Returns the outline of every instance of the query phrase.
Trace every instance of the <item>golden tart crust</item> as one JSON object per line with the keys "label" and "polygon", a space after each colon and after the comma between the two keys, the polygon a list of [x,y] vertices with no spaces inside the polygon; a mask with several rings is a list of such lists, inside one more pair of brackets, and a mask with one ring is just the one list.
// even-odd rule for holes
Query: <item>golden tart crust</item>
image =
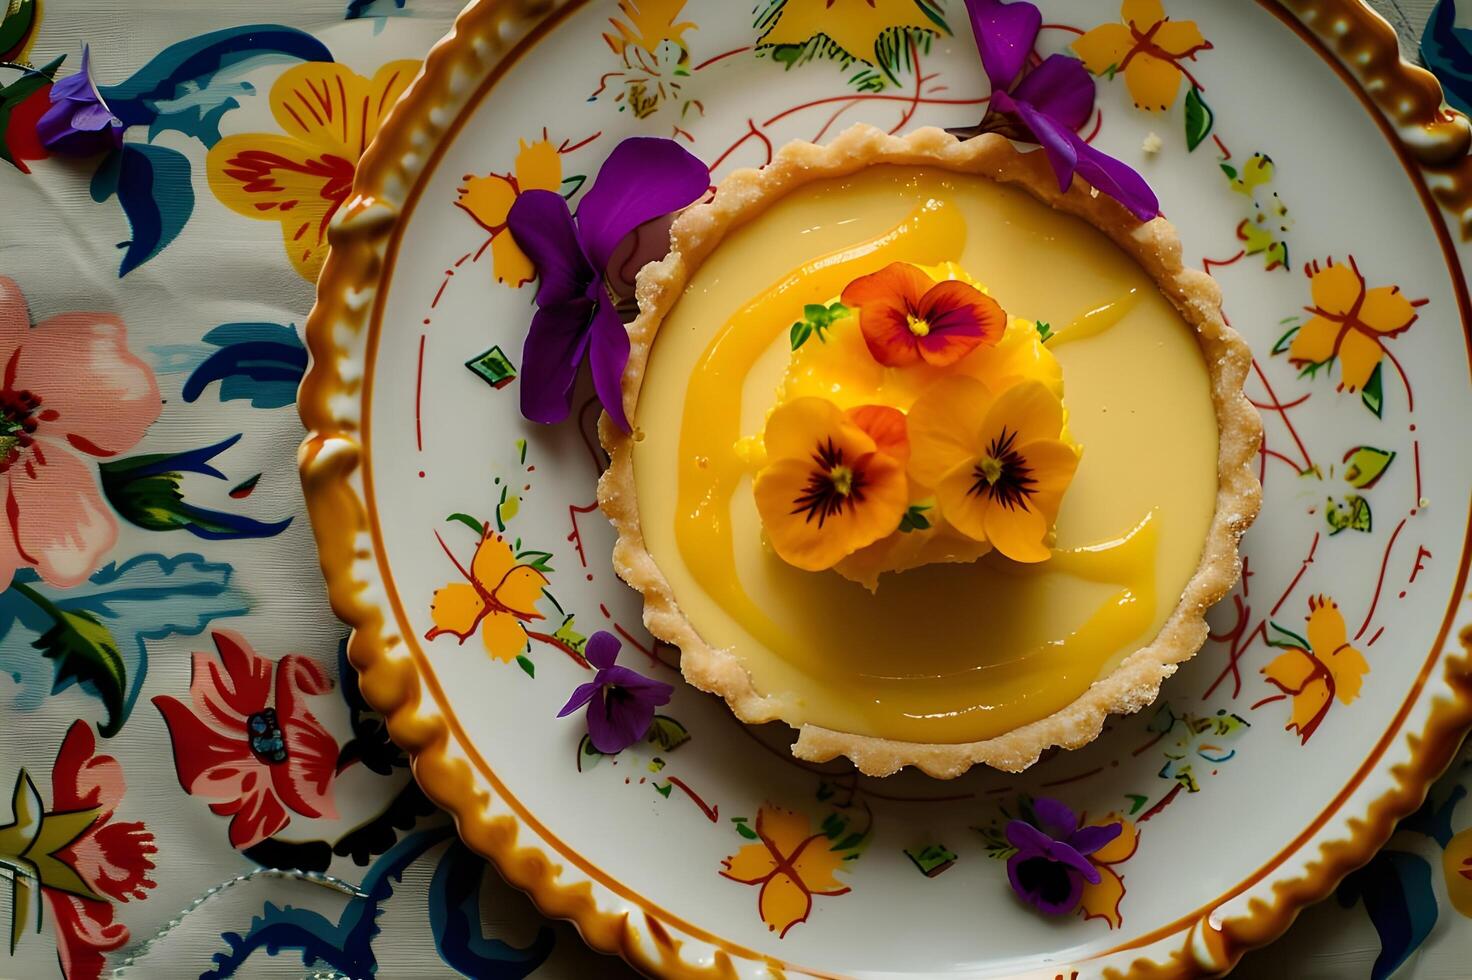
{"label": "golden tart crust", "polygon": [[[939,779],[957,777],[978,763],[1013,772],[1025,770],[1050,747],[1078,748],[1097,737],[1108,714],[1136,712],[1157,698],[1161,683],[1198,651],[1208,635],[1204,614],[1234,586],[1240,574],[1239,541],[1258,513],[1262,491],[1252,467],[1261,440],[1261,420],[1242,391],[1252,356],[1247,344],[1222,320],[1220,287],[1209,275],[1183,267],[1179,238],[1163,217],[1142,224],[1120,205],[1079,179],[1063,194],[1042,152],[1019,153],[1006,138],[990,134],[963,142],[934,127],[896,138],[867,125],[856,125],[825,146],[796,142],[784,146],[764,169],[735,171],[722,181],[711,201],[688,208],[672,225],[669,256],[642,268],[637,283],[638,316],[628,327],[633,345],[623,380],[624,408],[632,420],[656,331],[700,265],[728,234],[798,187],[815,181],[844,176],[876,164],[919,166],[985,177],[1022,188],[1034,197],[1101,230],[1141,266],[1194,329],[1205,358],[1219,430],[1218,487],[1215,513],[1198,567],[1154,641],[1126,656],[1119,666],[1064,709],[1002,735],[982,741],[948,744],[905,742],[802,725],[792,751],[799,758],[820,763],[845,755],[865,774],[884,777],[910,764]],[[621,432],[604,414],[598,431],[612,462],[599,483],[598,503],[619,533],[613,559],[616,573],[644,596],[644,622],[653,635],[680,648],[683,675],[696,688],[722,696],[741,721],[754,724],[782,720],[776,700],[760,693],[734,653],[708,645],[684,615],[643,537],[636,496],[631,435]]]}

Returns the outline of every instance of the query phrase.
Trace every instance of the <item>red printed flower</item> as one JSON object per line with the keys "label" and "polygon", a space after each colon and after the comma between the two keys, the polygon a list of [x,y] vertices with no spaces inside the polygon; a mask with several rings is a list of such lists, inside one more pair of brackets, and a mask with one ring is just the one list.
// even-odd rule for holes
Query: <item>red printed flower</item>
{"label": "red printed flower", "polygon": [[[127,788],[120,763],[110,755],[95,755],[96,740],[88,724],[78,720],[70,727],[56,758],[52,774],[52,810],[58,813],[97,811],[90,827],[53,855],[71,868],[93,892],[117,901],[142,900],[156,883],[147,876],[156,866],[150,857],[157,849],[154,839],[141,822],[112,820]],[[130,938],[126,926],[114,920],[114,910],[109,902],[89,900],[55,888],[42,888],[52,917],[62,971],[68,979],[100,976],[104,953],[121,947]]]}
{"label": "red printed flower", "polygon": [[170,729],[177,773],[185,792],[215,800],[209,807],[218,815],[232,815],[228,837],[235,848],[246,849],[281,831],[290,821],[288,810],[309,818],[337,817],[331,788],[340,747],[307,707],[304,697],[329,692],[333,684],[316,661],[291,653],[275,664],[254,652],[242,637],[225,630],[211,633],[219,654],[219,663],[207,653],[193,654],[191,690],[192,710],[174,697],[158,696],[153,699]]}
{"label": "red printed flower", "polygon": [[923,362],[940,367],[955,363],[980,345],[994,345],[1003,335],[1008,319],[997,302],[966,282],[953,280],[936,283],[917,266],[895,262],[879,272],[852,281],[842,294],[842,303],[859,311],[861,330],[873,358],[888,367],[899,367]]}

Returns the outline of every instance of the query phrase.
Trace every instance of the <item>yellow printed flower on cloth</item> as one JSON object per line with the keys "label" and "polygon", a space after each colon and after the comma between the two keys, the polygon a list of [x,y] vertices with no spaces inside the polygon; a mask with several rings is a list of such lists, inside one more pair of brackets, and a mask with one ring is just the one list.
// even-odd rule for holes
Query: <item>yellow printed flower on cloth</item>
{"label": "yellow printed flower on cloth", "polygon": [[824,398],[804,397],[780,405],[769,417],[764,434],[767,462],[755,477],[753,486],[757,507],[771,544],[782,559],[808,572],[828,569],[848,555],[896,531],[910,500],[904,465],[910,454],[903,413],[886,406],[865,406],[844,412]]}
{"label": "yellow printed flower on cloth", "polygon": [[1043,383],[1025,380],[995,396],[981,381],[959,375],[933,385],[913,406],[907,419],[912,451],[908,472],[914,481],[934,489],[941,513],[954,528],[974,540],[985,541],[1014,561],[1033,563],[1047,560],[1052,554],[1046,542],[1078,463],[1079,452],[1062,440],[1064,413],[1061,399]]}
{"label": "yellow printed flower on cloth", "polygon": [[548,580],[539,569],[519,562],[505,538],[486,528],[468,571],[456,563],[467,582],[449,584],[435,592],[431,604],[431,617],[435,626],[425,634],[428,641],[446,633],[457,637],[462,644],[479,629],[484,646],[491,656],[506,663],[513,660],[527,647],[528,639],[524,623],[544,618],[535,607]]}
{"label": "yellow printed flower on cloth", "polygon": [[1337,358],[1340,368],[1340,389],[1356,393],[1368,383],[1385,353],[1384,338],[1398,335],[1411,327],[1420,316],[1416,311],[1426,300],[1413,301],[1406,298],[1397,285],[1367,289],[1366,281],[1351,255],[1347,265],[1337,265],[1330,259],[1323,267],[1316,262],[1308,267],[1314,306],[1304,308],[1313,316],[1297,332],[1289,349],[1290,362],[1300,366],[1315,365]]}
{"label": "yellow printed flower on cloth", "polygon": [[1093,822],[1091,826],[1109,826],[1118,823],[1122,828],[1121,833],[1103,847],[1087,856],[1100,874],[1100,881],[1096,883],[1084,883],[1079,908],[1085,919],[1103,918],[1111,930],[1122,926],[1120,906],[1126,892],[1123,876],[1115,869],[1134,855],[1138,848],[1139,830],[1136,824],[1114,812],[1102,820]]}
{"label": "yellow printed flower on cloth", "polygon": [[1266,679],[1292,698],[1292,710],[1285,730],[1297,732],[1303,744],[1307,742],[1327,715],[1335,699],[1346,705],[1358,699],[1369,666],[1362,653],[1349,644],[1344,620],[1336,601],[1324,596],[1309,598],[1310,613],[1307,628],[1307,649],[1290,647],[1261,670]]}
{"label": "yellow printed flower on cloth", "polygon": [[493,271],[498,282],[518,287],[532,280],[536,274],[532,264],[506,229],[508,214],[519,195],[528,190],[560,191],[563,177],[559,150],[547,138],[529,144],[521,140],[513,174],[492,173],[483,177],[466,175],[456,203],[490,234]]}
{"label": "yellow printed flower on cloth", "polygon": [[893,29],[938,32],[939,28],[935,19],[927,15],[916,0],[786,0],[776,21],[759,40],[761,46],[804,45],[817,35],[824,35],[850,55],[862,61],[874,63],[881,36]]}
{"label": "yellow printed flower on cloth", "polygon": [[834,873],[843,865],[843,856],[830,848],[828,838],[820,832],[813,832],[808,817],[766,803],[758,812],[754,828],[759,840],[743,847],[735,854],[723,860],[722,877],[747,885],[759,885],[758,910],[763,921],[782,938],[796,924],[806,921],[812,909],[814,895],[839,896],[852,890],[835,879]]}
{"label": "yellow printed flower on cloth", "polygon": [[270,95],[271,112],[284,134],[251,134],[226,136],[211,149],[207,161],[208,181],[216,197],[230,209],[249,217],[280,222],[287,254],[299,275],[315,282],[327,255],[326,227],[351,193],[357,162],[400,94],[406,89],[421,65],[417,60],[388,62],[370,80],[337,63],[304,63],[285,71],[273,84]]}
{"label": "yellow printed flower on cloth", "polygon": [[1136,107],[1152,112],[1164,112],[1173,105],[1178,95],[1181,79],[1188,76],[1180,62],[1212,47],[1194,22],[1169,20],[1160,0],[1125,0],[1122,7],[1122,23],[1107,23],[1090,30],[1072,44],[1073,49],[1092,74],[1123,73]]}

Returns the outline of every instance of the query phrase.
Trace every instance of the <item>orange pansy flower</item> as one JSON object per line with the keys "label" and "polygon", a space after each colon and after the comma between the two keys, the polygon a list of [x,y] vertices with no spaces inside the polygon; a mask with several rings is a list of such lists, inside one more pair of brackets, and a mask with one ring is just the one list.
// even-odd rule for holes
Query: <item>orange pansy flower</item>
{"label": "orange pansy flower", "polygon": [[1299,366],[1318,364],[1337,358],[1340,366],[1340,389],[1355,392],[1367,385],[1385,353],[1383,338],[1397,335],[1410,328],[1420,316],[1415,310],[1428,300],[1409,301],[1396,285],[1370,289],[1351,255],[1347,265],[1336,265],[1331,258],[1322,268],[1317,262],[1305,268],[1310,279],[1314,306],[1304,308],[1313,315],[1297,332],[1289,349],[1289,360]]}
{"label": "orange pansy flower", "polygon": [[806,396],[779,406],[768,419],[764,437],[768,463],[755,475],[754,490],[757,507],[768,537],[779,556],[793,566],[813,572],[828,569],[848,555],[896,531],[908,505],[908,483],[904,471],[909,449],[904,414],[888,406],[864,406],[845,413],[828,400]]}
{"label": "orange pansy flower", "polygon": [[249,217],[280,222],[287,254],[299,275],[315,282],[325,260],[327,249],[326,232],[331,219],[350,195],[358,160],[393,105],[418,72],[420,61],[404,60],[385,64],[370,80],[337,63],[303,63],[283,72],[272,86],[270,97],[271,112],[284,134],[248,134],[223,137],[210,151],[207,160],[208,181],[216,197],[230,209]]}
{"label": "orange pansy flower", "polygon": [[1089,31],[1072,44],[1073,49],[1090,72],[1098,76],[1112,71],[1123,73],[1136,107],[1153,112],[1164,112],[1174,104],[1182,78],[1190,76],[1180,64],[1181,59],[1193,59],[1198,52],[1212,48],[1194,22],[1171,20],[1166,16],[1161,0],[1125,0],[1122,7],[1122,23],[1103,24]]}
{"label": "orange pansy flower", "polygon": [[537,275],[533,266],[507,230],[507,216],[520,193],[534,189],[560,192],[563,179],[560,152],[548,139],[544,138],[529,144],[521,140],[513,174],[492,174],[482,177],[467,174],[458,192],[457,205],[469,214],[488,232],[495,278],[499,282],[518,287],[532,280]]}
{"label": "orange pansy flower", "polygon": [[955,363],[981,345],[996,345],[1007,327],[1007,316],[998,303],[975,287],[958,279],[937,282],[916,266],[898,261],[875,273],[855,280],[842,292],[842,303],[859,311],[861,331],[872,356],[884,366],[897,367],[923,362],[941,367]]}
{"label": "orange pansy flower", "polygon": [[428,641],[446,633],[457,637],[462,644],[478,630],[490,656],[505,662],[513,661],[527,647],[528,639],[524,623],[544,618],[535,607],[548,581],[543,573],[530,565],[520,563],[504,537],[486,528],[468,571],[456,563],[467,582],[449,584],[435,592],[431,604],[431,618],[435,625],[425,634]]}
{"label": "orange pansy flower", "polygon": [[1358,699],[1369,666],[1362,653],[1349,644],[1344,619],[1337,604],[1331,597],[1310,597],[1307,633],[1308,649],[1290,647],[1260,671],[1267,680],[1292,698],[1292,711],[1285,729],[1299,733],[1302,744],[1307,742],[1327,715],[1335,698],[1347,705]]}
{"label": "orange pansy flower", "polygon": [[908,417],[912,454],[908,472],[916,482],[934,489],[941,513],[954,528],[974,540],[989,542],[996,550],[1013,560],[1032,563],[1047,560],[1052,553],[1045,542],[1078,464],[1079,453],[1061,439],[1064,417],[1062,402],[1044,383],[1025,380],[996,396],[980,381],[959,375],[939,381],[916,401]]}
{"label": "orange pansy flower", "polygon": [[1122,924],[1120,905],[1126,892],[1122,875],[1114,868],[1133,856],[1138,849],[1139,831],[1135,823],[1114,812],[1102,820],[1089,824],[1095,826],[1121,825],[1122,832],[1103,847],[1086,857],[1100,873],[1099,883],[1084,883],[1079,908],[1085,919],[1103,918],[1111,929],[1119,928]]}
{"label": "orange pansy flower", "polygon": [[759,885],[758,910],[763,921],[782,938],[795,924],[806,921],[811,911],[814,895],[839,896],[852,890],[835,879],[834,874],[843,864],[843,857],[831,849],[827,837],[820,832],[812,832],[807,816],[766,804],[759,809],[754,828],[760,840],[743,847],[735,854],[723,860],[722,876],[745,885]]}

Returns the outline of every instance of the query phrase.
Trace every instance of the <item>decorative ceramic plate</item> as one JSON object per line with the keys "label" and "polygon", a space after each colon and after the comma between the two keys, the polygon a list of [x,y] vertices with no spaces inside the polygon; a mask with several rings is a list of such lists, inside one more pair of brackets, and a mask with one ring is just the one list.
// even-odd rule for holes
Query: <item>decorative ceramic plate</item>
{"label": "decorative ceramic plate", "polygon": [[[353,200],[338,217],[309,335],[314,364],[302,392],[304,478],[334,606],[356,630],[350,655],[429,794],[457,815],[462,834],[551,915],[574,919],[590,943],[657,975],[1186,976],[1225,970],[1373,853],[1449,759],[1472,718],[1472,685],[1455,637],[1472,619],[1465,599],[1472,462],[1462,425],[1472,416],[1465,239],[1472,203],[1467,121],[1443,111],[1436,82],[1400,61],[1393,30],[1353,0],[1128,0],[1125,18],[1195,22],[1209,46],[1179,53],[1152,27],[1129,36],[1113,3],[1044,0],[1043,52],[1064,50],[1104,23],[1133,50],[1100,76],[1094,139],[1150,179],[1193,264],[1219,277],[1228,316],[1257,354],[1248,390],[1264,416],[1264,512],[1244,543],[1244,579],[1214,613],[1211,641],[1143,713],[1115,720],[1089,748],[1055,754],[1019,777],[979,769],[945,784],[911,773],[880,781],[790,758],[787,727],[745,728],[721,702],[688,688],[640,624],[640,601],[610,571],[613,532],[593,503],[602,458],[591,398],[560,428],[530,426],[518,413],[518,363],[532,308],[531,268],[503,227],[511,199],[529,186],[562,190],[574,203],[613,145],[630,133],[675,137],[723,176],[795,138],[820,141],[858,120],[889,130],[974,124],[988,94],[961,0],[638,0],[579,2],[479,1],[468,8],[367,153]],[[1101,880],[1075,915],[1055,921],[1032,915],[1007,888],[1003,826],[1025,798],[1044,794],[1125,823],[1120,843],[1094,856]],[[585,636],[602,628],[623,638],[625,662],[678,684],[648,742],[608,758],[581,744],[582,725],[555,715],[587,673],[577,660]],[[474,573],[480,525],[489,522],[549,581],[528,625],[492,612],[480,639],[430,638],[433,593]],[[1412,323],[1384,315],[1394,287],[1416,304]],[[1305,365],[1305,352],[1327,346],[1337,356]]]}

